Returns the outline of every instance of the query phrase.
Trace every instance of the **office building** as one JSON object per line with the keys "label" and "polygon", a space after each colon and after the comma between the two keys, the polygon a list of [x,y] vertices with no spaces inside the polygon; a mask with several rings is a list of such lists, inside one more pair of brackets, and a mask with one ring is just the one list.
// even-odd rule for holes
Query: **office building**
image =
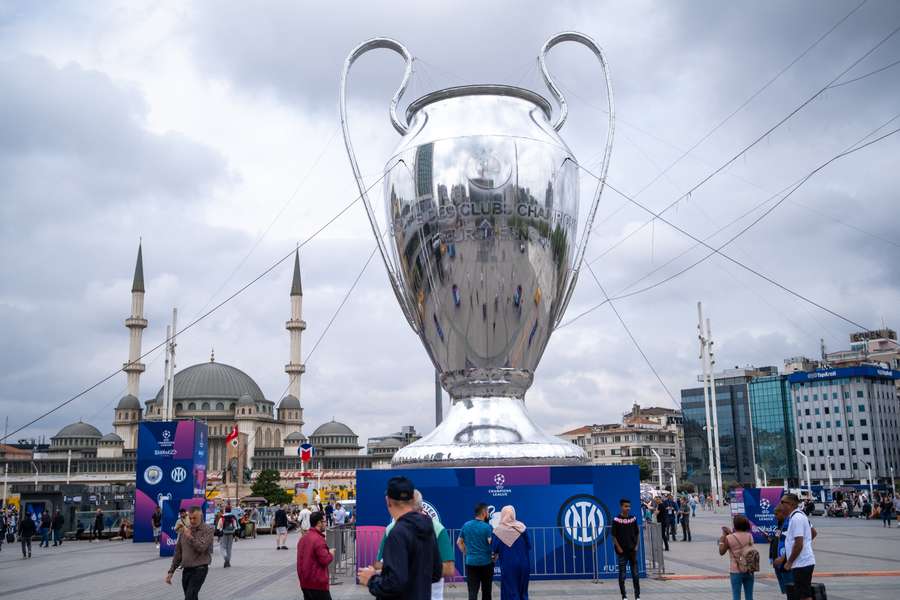
{"label": "office building", "polygon": [[790,486],[798,485],[797,455],[795,451],[795,419],[790,384],[786,375],[772,375],[752,379],[748,385],[750,401],[750,410],[755,450],[755,459],[760,471],[757,476],[771,484],[783,484],[786,478]]}
{"label": "office building", "polygon": [[[859,483],[867,481],[870,468],[873,479],[889,481],[893,470],[900,471],[900,405],[896,385],[900,371],[868,365],[851,367],[819,369],[813,372],[799,372],[788,375],[796,426],[795,441],[798,449],[808,457],[810,477],[813,483]],[[805,476],[805,466],[802,461],[798,466],[801,474]]]}

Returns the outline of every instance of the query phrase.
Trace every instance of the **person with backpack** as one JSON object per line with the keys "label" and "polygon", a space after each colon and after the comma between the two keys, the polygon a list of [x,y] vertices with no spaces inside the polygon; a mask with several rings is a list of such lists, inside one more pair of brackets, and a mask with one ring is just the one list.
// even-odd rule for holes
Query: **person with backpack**
{"label": "person with backpack", "polygon": [[232,511],[231,506],[227,504],[218,525],[218,529],[221,531],[220,546],[224,560],[223,568],[228,568],[231,566],[230,562],[235,534],[238,528],[238,521]]}
{"label": "person with backpack", "polygon": [[743,589],[744,600],[753,600],[754,573],[759,571],[759,552],[754,548],[749,519],[742,515],[736,515],[733,519],[734,531],[726,527],[722,527],[723,534],[719,539],[719,555],[729,554],[731,562],[730,567],[730,576],[733,600],[741,600],[741,589]]}

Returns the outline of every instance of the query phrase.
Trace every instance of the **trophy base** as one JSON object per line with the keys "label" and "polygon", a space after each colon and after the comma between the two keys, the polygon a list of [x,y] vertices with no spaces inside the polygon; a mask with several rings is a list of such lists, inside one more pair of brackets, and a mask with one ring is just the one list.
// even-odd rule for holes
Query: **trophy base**
{"label": "trophy base", "polygon": [[588,463],[588,459],[583,449],[562,439],[543,432],[528,415],[521,399],[505,397],[476,397],[454,400],[446,417],[436,429],[421,439],[399,450],[392,459],[392,466],[405,468],[436,467],[538,465],[580,465]]}

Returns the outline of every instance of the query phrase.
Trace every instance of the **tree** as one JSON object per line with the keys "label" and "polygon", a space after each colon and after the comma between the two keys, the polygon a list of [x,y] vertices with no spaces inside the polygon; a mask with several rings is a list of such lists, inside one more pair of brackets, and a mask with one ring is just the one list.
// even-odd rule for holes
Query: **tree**
{"label": "tree", "polygon": [[271,504],[277,504],[288,503],[292,500],[285,490],[279,485],[280,475],[278,471],[273,469],[263,469],[258,475],[256,480],[251,487],[251,491],[252,495],[265,498]]}
{"label": "tree", "polygon": [[640,480],[643,481],[649,480],[652,476],[652,469],[651,464],[649,459],[645,457],[638,457],[633,460],[633,464],[639,466]]}
{"label": "tree", "polygon": [[696,488],[694,484],[689,482],[684,482],[680,484],[680,491],[692,494],[696,492]]}

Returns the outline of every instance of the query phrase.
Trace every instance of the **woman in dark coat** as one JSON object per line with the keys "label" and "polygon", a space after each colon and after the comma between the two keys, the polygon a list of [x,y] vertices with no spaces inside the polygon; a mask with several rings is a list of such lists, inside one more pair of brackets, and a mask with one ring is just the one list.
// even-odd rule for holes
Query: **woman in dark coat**
{"label": "woman in dark coat", "polygon": [[515,508],[508,505],[501,509],[500,523],[493,529],[492,544],[492,553],[498,558],[501,571],[501,600],[528,600],[528,587],[530,572],[530,562],[531,546],[524,524],[516,520]]}

